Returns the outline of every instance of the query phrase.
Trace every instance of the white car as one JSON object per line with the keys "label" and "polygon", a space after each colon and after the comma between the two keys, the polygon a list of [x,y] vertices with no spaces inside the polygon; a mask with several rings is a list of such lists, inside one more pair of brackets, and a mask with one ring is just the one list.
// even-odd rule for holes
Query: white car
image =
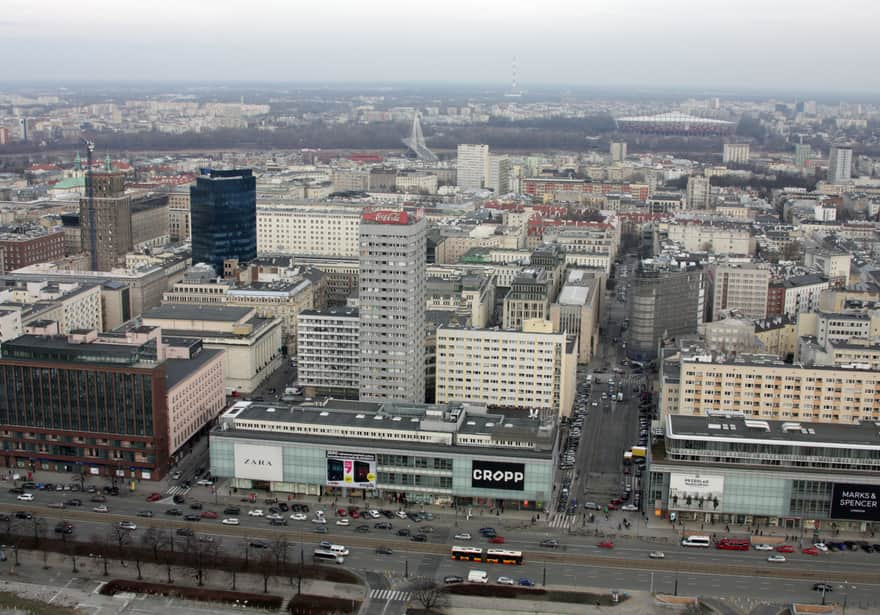
{"label": "white car", "polygon": [[208,479],[201,479],[197,481],[197,485],[202,486],[213,486],[213,481]]}
{"label": "white car", "polygon": [[769,544],[755,544],[753,549],[760,551],[771,551],[773,550],[773,546]]}
{"label": "white car", "polygon": [[262,509],[249,510],[248,515],[254,517],[263,517],[264,513]]}
{"label": "white car", "polygon": [[107,506],[102,504],[95,507],[93,509],[94,512],[105,513],[109,512],[108,511],[108,507]]}
{"label": "white car", "polygon": [[318,524],[325,525],[327,522],[326,518],[322,516],[323,517],[315,517],[312,519],[312,523]]}
{"label": "white car", "polygon": [[405,519],[407,518],[407,513],[404,511],[400,510],[395,513],[398,518]]}
{"label": "white car", "polygon": [[225,525],[239,525],[239,519],[235,518],[224,518],[221,523]]}
{"label": "white car", "polygon": [[661,551],[654,551],[650,553],[649,554],[649,558],[654,559],[664,559],[665,557],[665,553]]}
{"label": "white car", "polygon": [[381,517],[381,513],[378,510],[372,509],[370,511],[369,509],[369,514],[372,518],[377,519]]}
{"label": "white car", "polygon": [[826,544],[821,542],[813,543],[813,547],[820,551],[825,552],[829,550]]}
{"label": "white car", "polygon": [[32,493],[23,493],[17,496],[17,500],[22,501],[34,501],[34,497]]}
{"label": "white car", "polygon": [[768,557],[766,561],[773,563],[784,563],[787,561],[784,555],[775,554]]}
{"label": "white car", "polygon": [[122,521],[118,523],[120,528],[128,530],[133,531],[137,529],[137,525],[134,523],[130,521]]}
{"label": "white car", "polygon": [[284,518],[279,514],[275,513],[265,516],[269,520],[281,520]]}
{"label": "white car", "polygon": [[341,518],[336,520],[336,525],[341,526],[349,526],[351,521],[347,518]]}
{"label": "white car", "polygon": [[290,519],[297,521],[304,521],[308,519],[307,515],[303,513],[298,512],[290,515]]}
{"label": "white car", "polygon": [[454,538],[457,540],[471,540],[472,538],[471,534],[466,532],[463,533],[455,534]]}
{"label": "white car", "polygon": [[632,504],[626,504],[622,506],[621,505],[621,510],[630,512],[639,510],[638,509],[638,507]]}
{"label": "white car", "polygon": [[501,576],[497,578],[497,583],[503,585],[515,585],[515,581],[513,578],[505,576]]}

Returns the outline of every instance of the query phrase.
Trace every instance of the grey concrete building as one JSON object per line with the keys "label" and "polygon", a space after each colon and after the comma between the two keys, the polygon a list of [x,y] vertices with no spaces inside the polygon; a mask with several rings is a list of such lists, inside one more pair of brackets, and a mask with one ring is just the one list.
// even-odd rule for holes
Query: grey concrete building
{"label": "grey concrete building", "polygon": [[425,391],[425,367],[426,253],[426,236],[427,222],[404,212],[390,211],[376,211],[363,214],[360,230],[359,318],[360,322],[360,400],[365,401],[398,400],[423,403]]}

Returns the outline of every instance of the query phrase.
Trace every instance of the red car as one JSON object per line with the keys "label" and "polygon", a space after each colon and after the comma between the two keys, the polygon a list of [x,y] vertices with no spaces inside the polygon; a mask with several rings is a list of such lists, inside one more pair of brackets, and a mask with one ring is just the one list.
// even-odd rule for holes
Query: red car
{"label": "red car", "polygon": [[218,518],[218,516],[216,512],[212,511],[204,511],[200,513],[202,518],[210,519],[214,519]]}
{"label": "red car", "polygon": [[336,511],[338,516],[342,517],[346,517],[347,516],[347,512],[344,508],[340,508]]}
{"label": "red car", "polygon": [[819,556],[819,550],[813,547],[810,547],[802,549],[802,553],[808,555],[815,556]]}
{"label": "red car", "polygon": [[505,540],[504,537],[500,536],[495,536],[491,538],[490,537],[489,542],[495,544],[504,544]]}
{"label": "red car", "polygon": [[775,550],[780,553],[794,553],[795,550],[793,546],[789,545],[778,545]]}
{"label": "red car", "polygon": [[360,518],[361,515],[357,509],[351,509],[349,512],[351,518],[356,519]]}
{"label": "red car", "polygon": [[598,544],[599,548],[613,549],[615,544],[611,541],[603,541]]}
{"label": "red car", "polygon": [[618,506],[613,503],[612,503],[607,506],[607,509],[610,511],[618,510]]}
{"label": "red car", "polygon": [[158,493],[152,493],[145,499],[149,502],[155,502],[162,499],[162,495]]}
{"label": "red car", "polygon": [[618,505],[622,504],[622,499],[620,498],[616,498],[611,500],[611,504],[614,505]]}

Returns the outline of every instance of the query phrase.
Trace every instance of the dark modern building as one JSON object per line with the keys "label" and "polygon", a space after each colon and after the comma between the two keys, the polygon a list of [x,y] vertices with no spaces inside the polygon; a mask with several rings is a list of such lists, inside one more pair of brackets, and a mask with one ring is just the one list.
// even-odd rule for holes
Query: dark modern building
{"label": "dark modern building", "polygon": [[191,203],[192,263],[204,262],[213,266],[218,275],[222,275],[225,259],[237,259],[239,263],[248,263],[257,257],[256,222],[256,179],[250,169],[226,170],[205,169],[195,185],[190,190]]}
{"label": "dark modern building", "polygon": [[640,361],[653,360],[657,355],[660,338],[672,338],[697,332],[698,325],[703,322],[705,309],[705,272],[699,267],[679,268],[670,264],[647,260],[642,262],[635,277],[629,315],[630,322],[627,334],[627,356]]}

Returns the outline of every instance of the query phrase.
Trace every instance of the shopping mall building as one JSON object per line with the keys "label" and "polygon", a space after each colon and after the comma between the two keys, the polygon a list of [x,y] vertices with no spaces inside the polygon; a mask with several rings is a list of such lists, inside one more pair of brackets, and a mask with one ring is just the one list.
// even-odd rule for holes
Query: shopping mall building
{"label": "shopping mall building", "polygon": [[645,500],[646,513],[692,521],[800,528],[807,530],[880,530],[880,425],[872,422],[845,425],[753,420],[732,414],[705,417],[668,415],[664,421],[665,437],[650,450],[648,481]]}
{"label": "shopping mall building", "polygon": [[556,422],[524,414],[495,413],[480,405],[457,403],[435,405],[394,402],[364,402],[329,399],[325,401],[293,406],[241,401],[225,412],[210,435],[211,472],[214,476],[229,478],[232,488],[239,490],[262,489],[282,493],[383,499],[389,502],[499,506],[540,510],[552,496],[557,440]]}

